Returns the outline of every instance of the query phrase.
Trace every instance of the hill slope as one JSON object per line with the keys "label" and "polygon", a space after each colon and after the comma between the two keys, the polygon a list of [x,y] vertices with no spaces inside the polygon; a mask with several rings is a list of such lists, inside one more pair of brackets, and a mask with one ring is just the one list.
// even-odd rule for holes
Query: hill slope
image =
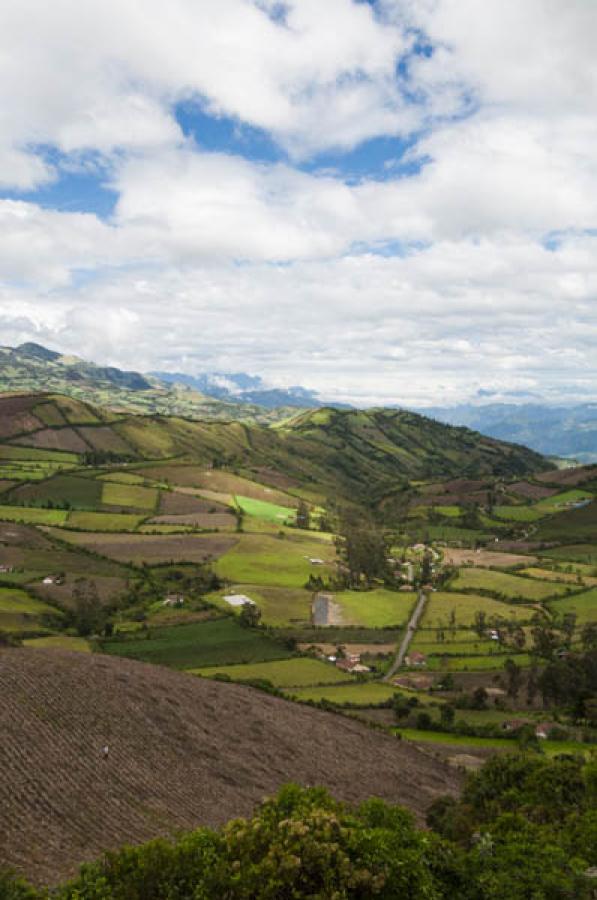
{"label": "hill slope", "polygon": [[[356,802],[372,795],[407,805],[420,816],[436,795],[458,790],[460,777],[443,764],[408,745],[345,718],[299,706],[241,686],[217,683],[122,659],[54,651],[7,649],[0,651],[0,732],[3,737],[0,747],[0,864],[8,863],[36,881],[53,882],[71,874],[78,864],[124,842],[137,842],[201,824],[218,825],[234,816],[249,814],[256,803],[287,781],[327,785],[338,798]],[[103,745],[109,744],[109,758],[100,758]]]}
{"label": "hill slope", "polygon": [[184,415],[192,418],[233,419],[268,422],[277,420],[294,410],[268,410],[247,398],[236,398],[231,395],[219,397],[207,396],[192,384],[177,383],[132,371],[124,371],[114,367],[103,367],[73,356],[64,356],[35,343],[27,343],[15,348],[0,347],[0,391],[30,392],[51,390],[81,400],[128,412],[147,414]]}
{"label": "hill slope", "polygon": [[402,480],[442,477],[521,476],[548,468],[543,457],[523,447],[502,443],[466,429],[447,426],[410,412],[390,410],[340,410],[329,408],[302,413],[274,427],[236,422],[194,421],[175,417],[122,415],[53,394],[0,397],[0,439],[20,446],[83,453],[111,453],[133,460],[177,458],[182,461],[233,466],[247,470],[267,467],[319,491],[368,502],[378,500],[400,487]]}

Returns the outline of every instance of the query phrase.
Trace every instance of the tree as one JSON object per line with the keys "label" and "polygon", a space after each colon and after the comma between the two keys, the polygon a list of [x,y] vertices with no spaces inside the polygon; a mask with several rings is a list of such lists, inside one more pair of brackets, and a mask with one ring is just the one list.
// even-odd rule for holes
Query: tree
{"label": "tree", "polygon": [[370,519],[351,512],[343,516],[340,528],[340,533],[336,543],[337,550],[345,565],[347,586],[353,588],[365,587],[370,588],[375,580],[387,580],[390,574],[387,560],[388,556],[388,541],[383,531]]}
{"label": "tree", "polygon": [[85,637],[100,631],[104,617],[99,598],[95,581],[81,578],[75,582],[72,596],[73,602],[73,610],[72,614],[74,627],[80,636]]}
{"label": "tree", "polygon": [[474,623],[473,627],[479,638],[483,638],[485,634],[487,626],[487,619],[485,611],[481,610],[476,610],[474,617]]}
{"label": "tree", "polygon": [[257,605],[253,603],[243,603],[239,616],[239,622],[241,626],[249,628],[250,627],[256,627],[260,624],[261,616],[261,611]]}
{"label": "tree", "polygon": [[506,688],[508,696],[515,700],[518,696],[524,680],[521,668],[509,657],[504,664],[504,668],[507,679],[507,686]]}
{"label": "tree", "polygon": [[298,528],[305,529],[309,529],[310,525],[310,513],[307,505],[302,499],[299,503],[296,514],[296,524]]}
{"label": "tree", "polygon": [[454,707],[450,704],[445,704],[440,707],[440,721],[445,727],[449,727],[453,724],[455,717],[455,711]]}

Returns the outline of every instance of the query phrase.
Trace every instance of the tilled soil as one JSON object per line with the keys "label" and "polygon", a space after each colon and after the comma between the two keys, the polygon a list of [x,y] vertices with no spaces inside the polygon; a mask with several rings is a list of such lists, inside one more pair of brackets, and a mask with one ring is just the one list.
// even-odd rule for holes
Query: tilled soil
{"label": "tilled soil", "polygon": [[[408,744],[340,716],[291,703],[239,685],[219,683],[128,660],[54,650],[6,649],[0,651],[0,864],[8,864],[36,882],[53,884],[70,876],[81,862],[97,857],[103,850],[200,825],[218,826],[232,817],[250,814],[257,803],[287,781],[327,785],[336,797],[355,802],[374,795],[407,806],[421,819],[427,806],[438,794],[458,792],[462,777],[451,767]],[[110,747],[107,759],[100,755],[103,745]]]}

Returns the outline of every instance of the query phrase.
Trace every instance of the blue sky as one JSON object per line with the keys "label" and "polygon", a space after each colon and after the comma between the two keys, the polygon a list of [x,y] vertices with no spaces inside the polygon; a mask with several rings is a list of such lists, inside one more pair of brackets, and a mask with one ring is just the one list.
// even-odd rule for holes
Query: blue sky
{"label": "blue sky", "polygon": [[253,372],[275,385],[302,383],[328,397],[362,403],[450,404],[471,398],[594,398],[596,377],[597,207],[597,65],[593,48],[597,6],[578,0],[565,4],[508,0],[371,0],[290,0],[282,5],[271,0],[174,0],[166,7],[155,0],[89,0],[74,12],[68,0],[9,2],[0,41],[0,230],[0,320],[6,345],[29,340],[127,368]]}

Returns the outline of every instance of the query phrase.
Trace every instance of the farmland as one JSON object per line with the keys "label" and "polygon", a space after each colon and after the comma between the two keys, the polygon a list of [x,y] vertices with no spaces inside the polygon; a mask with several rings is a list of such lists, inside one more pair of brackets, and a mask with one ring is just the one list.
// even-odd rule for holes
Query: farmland
{"label": "farmland", "polygon": [[103,643],[104,652],[179,669],[196,669],[200,667],[284,659],[292,654],[281,644],[257,632],[242,628],[231,616],[189,625],[175,625],[168,627],[153,627],[147,634]]}
{"label": "farmland", "polygon": [[421,628],[431,628],[446,627],[453,619],[455,625],[461,627],[472,626],[475,620],[475,614],[479,611],[485,612],[488,622],[497,622],[501,620],[508,620],[522,622],[529,621],[533,613],[533,609],[518,604],[514,605],[499,601],[492,598],[473,594],[452,592],[443,592],[439,591],[430,595],[421,624]]}
{"label": "farmland", "polygon": [[281,688],[346,682],[348,676],[330,664],[315,659],[301,658],[294,658],[285,660],[229,666],[214,666],[207,668],[189,670],[194,674],[210,677],[223,674],[237,681],[253,679],[264,679]]}
{"label": "farmland", "polygon": [[526,578],[506,573],[472,568],[462,568],[450,586],[458,591],[468,590],[475,591],[481,590],[489,592],[501,598],[513,601],[541,601],[550,597],[564,595],[572,589],[568,586],[548,581],[542,582],[536,579]]}

